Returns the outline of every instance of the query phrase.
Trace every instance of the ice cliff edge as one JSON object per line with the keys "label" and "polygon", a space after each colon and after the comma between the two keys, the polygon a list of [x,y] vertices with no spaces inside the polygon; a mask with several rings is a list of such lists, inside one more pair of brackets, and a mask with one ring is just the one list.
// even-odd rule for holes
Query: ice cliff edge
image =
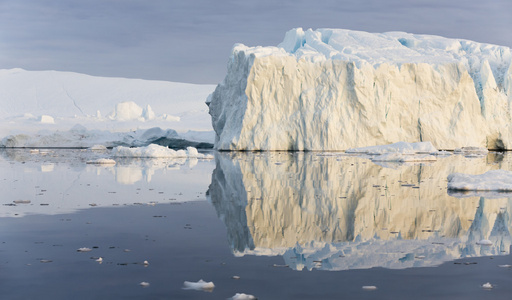
{"label": "ice cliff edge", "polygon": [[208,98],[209,110],[216,135],[215,147],[220,150],[336,150],[405,141],[410,142],[431,141],[437,149],[452,149],[465,146],[477,146],[492,149],[512,149],[512,65],[511,48],[458,39],[450,39],[436,36],[411,34],[402,32],[372,33],[339,29],[304,30],[297,28],[286,33],[284,40],[278,47],[249,47],[239,44],[235,45],[229,60],[227,75]]}

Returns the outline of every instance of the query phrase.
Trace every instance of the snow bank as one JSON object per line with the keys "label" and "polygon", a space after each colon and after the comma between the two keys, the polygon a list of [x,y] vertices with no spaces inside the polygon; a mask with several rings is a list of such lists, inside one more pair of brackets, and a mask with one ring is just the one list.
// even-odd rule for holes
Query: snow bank
{"label": "snow bank", "polygon": [[403,141],[410,142],[431,141],[435,148],[448,150],[468,146],[484,147],[490,149],[512,149],[512,115],[508,103],[512,101],[512,56],[510,48],[458,39],[451,39],[435,36],[410,34],[402,32],[374,33],[336,29],[303,30],[299,28],[288,32],[279,47],[249,47],[239,44],[234,46],[228,65],[228,71],[224,80],[207,99],[214,129],[216,133],[216,148],[224,150],[337,150]]}
{"label": "snow bank", "polygon": [[211,134],[196,135],[207,140],[198,141],[213,143],[213,131],[207,107],[202,100],[214,89],[214,85],[202,85],[120,78],[95,77],[77,73],[50,71],[27,71],[20,69],[2,69],[0,75],[0,139],[18,140],[10,145],[13,147],[38,146],[65,147],[83,147],[83,138],[65,133],[78,124],[84,128],[88,128],[87,139],[93,131],[107,131],[111,133],[110,137],[118,140],[111,140],[110,145],[123,145],[123,139],[135,131],[141,131],[156,127],[163,128],[162,134],[170,127],[180,134],[191,130],[198,132],[211,132]]}
{"label": "snow bank", "polygon": [[447,177],[448,181],[448,189],[458,191],[487,191],[508,192],[512,192],[512,172],[503,170],[493,170],[479,175],[475,175],[456,173],[451,174]]}
{"label": "snow bank", "polygon": [[175,150],[162,146],[154,144],[150,144],[149,146],[143,147],[131,148],[120,146],[113,149],[112,154],[115,157],[128,157],[151,158],[194,158],[211,159],[214,157],[211,155],[202,154],[198,153],[197,149],[193,147],[189,147],[185,150]]}

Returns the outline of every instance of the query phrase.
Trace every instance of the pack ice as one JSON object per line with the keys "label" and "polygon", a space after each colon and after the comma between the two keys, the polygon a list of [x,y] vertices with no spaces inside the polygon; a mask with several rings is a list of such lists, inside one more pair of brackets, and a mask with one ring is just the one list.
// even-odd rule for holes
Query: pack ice
{"label": "pack ice", "polygon": [[250,47],[240,44],[235,45],[229,60],[227,75],[207,100],[216,136],[216,148],[223,150],[344,150],[349,148],[387,144],[400,141],[411,142],[431,141],[435,148],[450,150],[467,146],[484,147],[490,149],[512,149],[511,113],[512,87],[511,48],[463,40],[401,32],[371,33],[338,29],[304,30],[298,27],[286,33],[284,41],[276,47]]}

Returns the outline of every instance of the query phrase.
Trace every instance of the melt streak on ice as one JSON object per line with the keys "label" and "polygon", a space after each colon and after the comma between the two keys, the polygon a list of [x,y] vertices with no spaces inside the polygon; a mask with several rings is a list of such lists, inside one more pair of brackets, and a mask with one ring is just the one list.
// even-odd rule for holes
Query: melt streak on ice
{"label": "melt streak on ice", "polygon": [[349,148],[387,144],[400,141],[411,142],[431,141],[435,148],[448,150],[468,146],[484,147],[490,149],[512,149],[512,132],[509,125],[512,121],[510,103],[512,99],[512,57],[510,48],[464,40],[400,32],[372,33],[339,29],[302,30],[298,28],[287,32],[283,42],[276,47],[250,47],[240,44],[235,45],[228,63],[228,71],[224,80],[207,99],[214,129],[216,133],[216,148],[224,150],[345,150]]}

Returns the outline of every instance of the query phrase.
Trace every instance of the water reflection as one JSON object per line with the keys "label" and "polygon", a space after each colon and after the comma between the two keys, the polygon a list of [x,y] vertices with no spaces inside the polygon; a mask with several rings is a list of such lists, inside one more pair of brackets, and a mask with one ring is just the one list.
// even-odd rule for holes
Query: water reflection
{"label": "water reflection", "polygon": [[[3,200],[0,204],[0,217],[20,217],[30,214],[62,214],[93,207],[162,203],[172,203],[195,200],[205,200],[204,192],[211,181],[213,162],[209,160],[187,159],[138,159],[116,158],[116,165],[98,165],[86,164],[87,161],[102,158],[111,158],[111,151],[95,151],[75,149],[56,149],[33,151],[26,149],[0,149],[0,187],[3,193]],[[23,203],[13,203],[18,200],[26,201]]]}
{"label": "water reflection", "polygon": [[[446,261],[464,257],[507,254],[512,243],[510,234],[511,226],[510,218],[512,199],[505,197],[490,199],[476,195],[464,198],[453,197],[447,193],[446,180],[448,174],[455,172],[478,174],[494,169],[511,169],[511,156],[492,153],[485,157],[472,158],[456,155],[439,158],[436,162],[425,164],[394,164],[378,165],[363,157],[329,154],[307,153],[219,153],[216,157],[216,165],[209,190],[210,199],[217,211],[219,218],[225,222],[234,255],[282,255],[287,265],[296,270],[311,269],[335,270],[376,267],[399,268],[436,265]],[[492,240],[492,246],[477,245],[482,238]]]}

